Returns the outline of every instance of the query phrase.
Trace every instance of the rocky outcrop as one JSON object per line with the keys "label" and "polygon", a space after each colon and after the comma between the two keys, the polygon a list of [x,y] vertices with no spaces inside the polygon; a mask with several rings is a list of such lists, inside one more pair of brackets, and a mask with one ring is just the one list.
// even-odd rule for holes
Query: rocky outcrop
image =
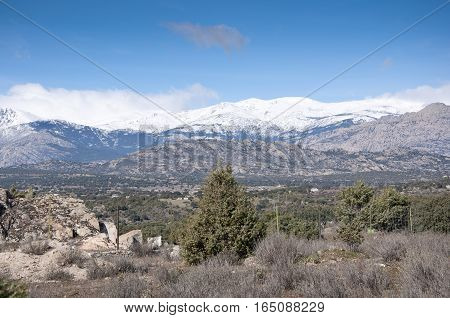
{"label": "rocky outcrop", "polygon": [[99,222],[100,226],[100,232],[106,234],[110,242],[116,244],[117,240],[118,232],[117,234],[117,229],[114,223],[112,222],[105,221],[101,221]]}
{"label": "rocky outcrop", "polygon": [[56,194],[49,194],[32,198],[19,198],[15,199],[14,211],[16,215],[16,219],[13,226],[8,234],[7,240],[12,241],[24,241],[39,238],[45,238],[62,242],[76,238],[85,238],[97,235],[100,231],[100,227],[99,222],[94,214],[88,210],[82,201],[74,198],[60,196]]}
{"label": "rocky outcrop", "polygon": [[[35,197],[12,198],[11,194],[6,190],[0,188],[0,221],[8,221],[8,218],[15,218],[5,238],[8,242],[24,242],[43,239],[62,244],[78,245],[80,249],[87,251],[102,251],[115,249],[117,240],[117,230],[114,222],[104,221],[99,221],[95,215],[85,205],[82,200],[53,194],[48,194]],[[142,233],[138,231],[133,231],[122,236],[121,248],[128,248],[135,242],[142,243]]]}
{"label": "rocky outcrop", "polygon": [[395,152],[401,149],[407,149],[447,156],[450,156],[450,119],[450,106],[440,103],[435,103],[429,105],[419,112],[409,113],[398,116],[387,116],[383,117],[378,120],[351,126],[347,128],[342,128],[316,135],[309,136],[303,140],[303,145],[308,148],[319,150],[332,150],[339,149],[351,152]]}
{"label": "rocky outcrop", "polygon": [[109,250],[114,249],[116,245],[111,241],[109,240],[107,235],[103,233],[101,233],[95,236],[91,237],[90,237],[82,241],[81,246],[80,244],[80,249],[86,251],[105,251]]}
{"label": "rocky outcrop", "polygon": [[143,238],[141,230],[133,230],[125,234],[119,236],[119,240],[120,248],[125,249],[129,249],[135,244],[143,244]]}

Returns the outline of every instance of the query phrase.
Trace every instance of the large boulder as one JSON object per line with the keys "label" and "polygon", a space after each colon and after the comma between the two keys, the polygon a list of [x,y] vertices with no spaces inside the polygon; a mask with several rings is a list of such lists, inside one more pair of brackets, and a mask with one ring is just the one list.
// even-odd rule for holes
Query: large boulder
{"label": "large boulder", "polygon": [[162,245],[162,236],[157,236],[155,237],[147,238],[147,243],[151,249],[157,249],[161,247]]}
{"label": "large boulder", "polygon": [[105,233],[108,237],[109,241],[115,244],[116,244],[117,240],[117,235],[118,235],[116,226],[115,225],[113,222],[105,221],[100,221],[100,231],[101,233]]}
{"label": "large boulder", "polygon": [[119,240],[120,248],[125,249],[129,249],[135,244],[143,244],[143,238],[141,230],[133,230],[129,232],[119,236]]}
{"label": "large boulder", "polygon": [[115,248],[115,245],[111,242],[110,241],[105,233],[101,233],[95,236],[91,237],[90,237],[82,241],[82,244],[80,245],[80,249],[84,251],[103,251],[110,250]]}

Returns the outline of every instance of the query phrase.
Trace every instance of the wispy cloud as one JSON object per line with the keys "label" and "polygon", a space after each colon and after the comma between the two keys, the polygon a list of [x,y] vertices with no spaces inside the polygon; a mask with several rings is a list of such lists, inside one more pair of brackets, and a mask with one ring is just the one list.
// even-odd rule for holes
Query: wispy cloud
{"label": "wispy cloud", "polygon": [[168,29],[180,35],[199,46],[208,48],[211,47],[220,47],[229,52],[235,49],[239,49],[245,45],[248,41],[236,28],[222,24],[218,25],[204,26],[198,24],[186,23],[178,23],[173,22],[165,24]]}
{"label": "wispy cloud", "polygon": [[393,66],[394,62],[392,58],[387,57],[387,58],[384,59],[382,63],[382,67],[385,69],[387,69]]}

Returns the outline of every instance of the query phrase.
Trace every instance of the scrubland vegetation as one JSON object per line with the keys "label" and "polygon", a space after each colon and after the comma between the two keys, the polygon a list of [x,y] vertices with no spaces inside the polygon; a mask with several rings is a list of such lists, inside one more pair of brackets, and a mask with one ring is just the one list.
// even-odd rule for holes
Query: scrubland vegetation
{"label": "scrubland vegetation", "polygon": [[[104,204],[122,203],[122,222],[125,228],[139,228],[147,232],[146,236],[162,235],[166,245],[156,249],[146,245],[134,245],[129,252],[84,254],[75,249],[67,251],[58,258],[57,267],[49,269],[44,282],[28,284],[28,297],[305,297],[450,297],[450,241],[449,232],[450,204],[448,191],[419,195],[393,187],[373,188],[359,181],[352,187],[311,194],[308,189],[277,189],[268,192],[250,193],[237,183],[230,168],[224,167],[214,171],[205,182],[199,198],[189,198],[190,213],[174,213],[165,220],[133,222],[134,211],[142,198],[132,200],[132,205],[127,205],[127,199],[117,198]],[[0,294],[7,296],[25,296],[25,288],[4,278],[0,282]],[[45,254],[49,248],[45,241],[32,241],[22,244],[21,249],[31,255]],[[70,271],[73,266],[86,271],[85,280],[77,280]],[[181,258],[171,256],[170,251],[173,244],[181,245]],[[145,199],[146,205],[159,200],[155,198]],[[2,249],[12,249],[5,244]]]}

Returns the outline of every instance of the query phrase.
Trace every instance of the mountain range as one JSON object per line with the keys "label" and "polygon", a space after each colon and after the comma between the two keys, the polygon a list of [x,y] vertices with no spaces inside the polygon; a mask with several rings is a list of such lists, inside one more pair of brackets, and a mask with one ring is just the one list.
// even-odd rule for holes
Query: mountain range
{"label": "mountain range", "polygon": [[[293,107],[298,98],[281,98],[267,101],[251,99],[235,103],[224,103],[204,108],[173,114],[160,112],[128,122],[116,122],[95,126],[87,126],[60,120],[38,118],[32,114],[6,108],[0,109],[0,167],[31,165],[49,168],[49,162],[90,163],[81,168],[102,173],[140,173],[137,168],[159,156],[172,156],[173,161],[161,160],[143,168],[154,172],[184,171],[186,164],[192,163],[189,169],[202,171],[210,168],[213,161],[229,162],[231,158],[238,173],[257,173],[256,165],[266,175],[279,173],[302,174],[330,174],[338,172],[369,171],[434,170],[447,171],[450,154],[450,107],[444,104],[437,103],[422,107],[412,108],[411,113],[406,106],[372,105],[366,104],[362,101],[346,104],[338,103],[324,107],[323,103],[307,100]],[[189,161],[193,153],[196,157],[196,162]]]}

